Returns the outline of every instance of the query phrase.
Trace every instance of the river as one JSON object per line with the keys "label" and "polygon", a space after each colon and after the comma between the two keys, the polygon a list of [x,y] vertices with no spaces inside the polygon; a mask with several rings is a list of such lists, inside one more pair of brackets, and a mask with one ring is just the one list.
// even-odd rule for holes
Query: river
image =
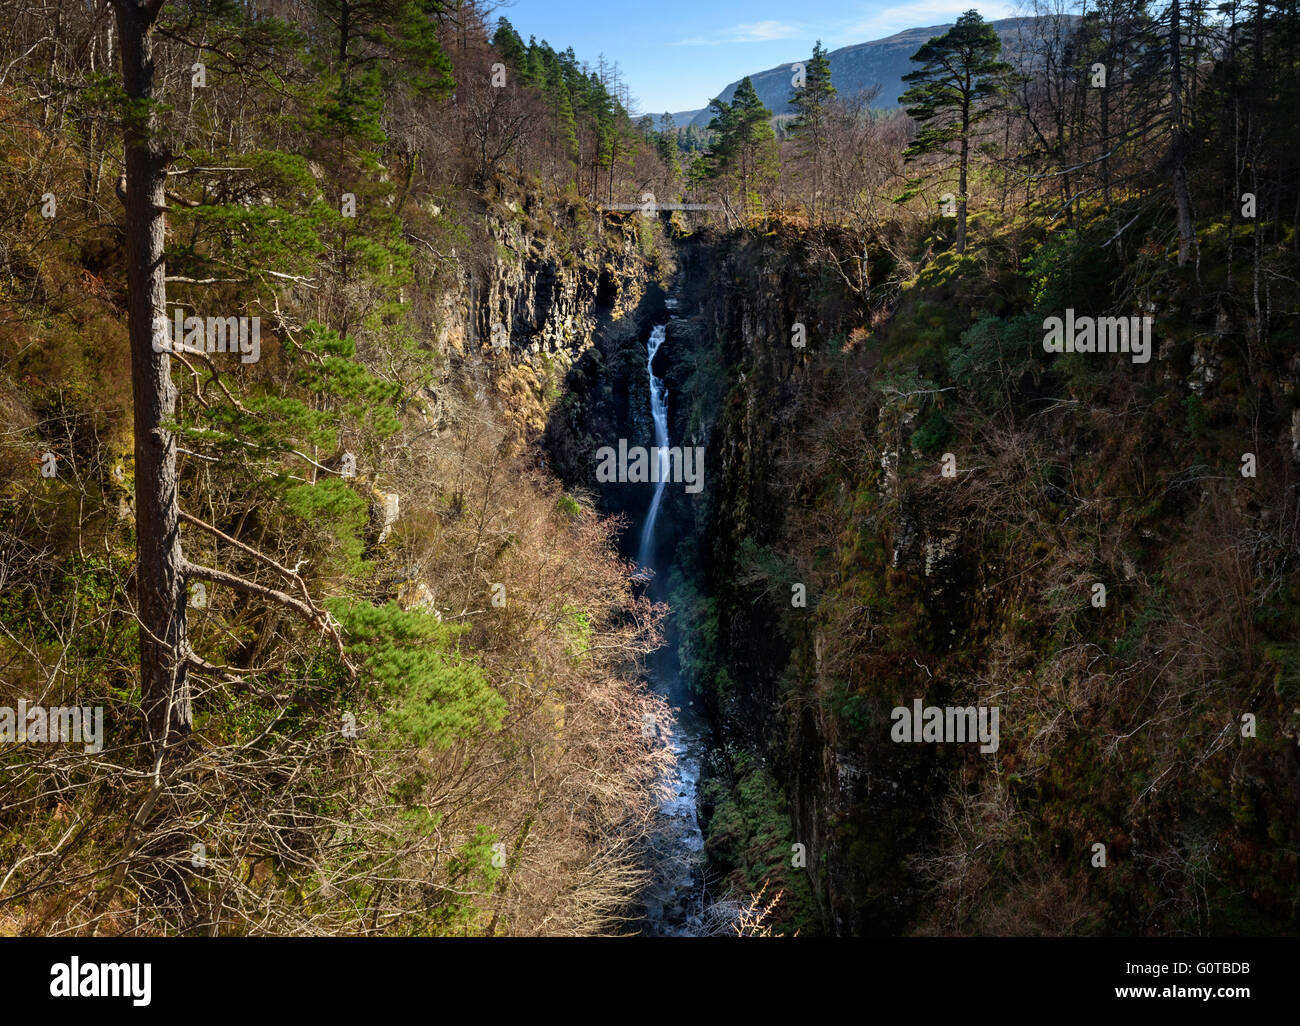
{"label": "river", "polygon": [[[667,778],[668,796],[658,809],[652,846],[651,881],[640,896],[644,914],[641,932],[653,936],[700,936],[704,933],[706,891],[703,870],[703,838],[697,815],[697,802],[701,765],[707,743],[708,726],[680,677],[676,651],[666,646],[647,661],[651,686],[666,698],[674,714],[670,722],[656,725],[675,757]],[[666,600],[667,559],[661,563],[659,539],[656,533],[669,473],[668,391],[663,379],[654,373],[654,361],[668,337],[670,322],[654,326],[648,339],[646,360],[652,417],[659,462],[658,482],[643,522],[637,562],[654,574],[647,590],[656,601]],[[666,302],[671,311],[678,303],[672,297]]]}

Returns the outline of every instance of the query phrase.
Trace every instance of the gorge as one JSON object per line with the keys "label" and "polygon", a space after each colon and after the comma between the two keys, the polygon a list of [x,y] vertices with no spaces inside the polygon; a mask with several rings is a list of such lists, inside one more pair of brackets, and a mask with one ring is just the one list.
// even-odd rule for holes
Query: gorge
{"label": "gorge", "polygon": [[[995,24],[968,10],[952,26],[916,30],[741,79],[686,129],[639,112],[616,64],[523,34],[479,0],[196,4],[167,0],[1,3],[13,13],[0,60],[0,712],[46,708],[93,721],[93,746],[27,730],[0,746],[0,935],[101,936],[1229,936],[1294,932],[1300,900],[1300,197],[1294,147],[1300,11],[1293,6],[1106,5]],[[906,95],[880,108],[867,80],[886,73]]]}
{"label": "gorge", "polygon": [[[659,299],[633,339],[597,342],[602,365],[618,373],[596,387],[575,364],[574,395],[627,395],[629,414],[615,417],[599,398],[591,408],[611,439],[704,445],[706,485],[699,496],[648,484],[603,491],[609,512],[629,515],[624,552],[657,571],[648,587],[671,606],[666,648],[649,665],[657,687],[668,680],[672,705],[704,714],[697,797],[703,836],[704,909],[723,895],[781,894],[777,929],[805,933],[868,934],[967,928],[1009,903],[1046,933],[1066,929],[1062,914],[1111,930],[1102,911],[1152,883],[1142,878],[1088,879],[1089,834],[1056,817],[1108,774],[1105,755],[1065,754],[1066,733],[1037,753],[1044,722],[1014,680],[1063,674],[1068,651],[1042,648],[1062,612],[1036,598],[1057,588],[1051,567],[1082,539],[1044,533],[1052,509],[1070,508],[1054,479],[1029,480],[1005,454],[1005,443],[972,418],[983,399],[942,397],[971,388],[977,370],[954,348],[946,368],[920,349],[900,358],[907,334],[938,318],[964,346],[978,346],[987,321],[965,325],[961,311],[978,303],[975,284],[926,275],[894,308],[878,347],[861,342],[857,297],[828,271],[809,242],[781,232],[762,239],[702,231],[676,244],[676,316],[658,340]],[[923,704],[966,710],[1001,705],[1000,729],[974,745],[901,745],[891,738],[891,710]],[[1023,422],[1016,439],[1047,460],[1062,438],[1077,437],[1065,456],[1078,472],[1103,473],[1113,444],[1089,433],[1069,408]],[[986,526],[997,501],[972,487],[976,476],[997,481],[998,495],[1026,502],[1024,525],[1003,538]],[[1025,361],[1040,362],[1038,320],[1011,310],[1001,315],[1002,345],[1014,329]],[[1146,543],[1147,560],[1171,546],[1192,507],[1180,506]],[[1153,389],[1173,388],[1180,351],[1156,339],[1151,364],[1168,368]],[[1111,592],[1133,588],[1137,554],[1115,550]],[[1030,811],[1054,824],[1047,835],[1012,840],[1005,832]],[[991,890],[981,851],[994,847],[1014,870]],[[791,345],[790,325],[805,319],[811,294],[818,313],[804,349]],[[1073,784],[1047,769],[1062,760],[1080,763]],[[945,476],[944,449],[962,452],[956,477]],[[1291,460],[1284,417],[1275,422],[1283,459]],[[1017,768],[1009,787],[992,768],[1002,759]],[[1032,409],[1035,378],[1026,372],[1018,387]],[[955,836],[954,809],[979,817]],[[677,809],[692,793],[689,780],[673,785]],[[655,415],[660,388],[667,395],[663,432]],[[947,869],[958,850],[967,861],[956,878]],[[1094,392],[1093,402],[1119,416],[1112,399]],[[656,511],[654,538],[647,533],[646,509]],[[1073,631],[1106,629],[1075,618]],[[684,773],[693,778],[697,751],[690,751]],[[807,611],[792,596],[806,589]]]}

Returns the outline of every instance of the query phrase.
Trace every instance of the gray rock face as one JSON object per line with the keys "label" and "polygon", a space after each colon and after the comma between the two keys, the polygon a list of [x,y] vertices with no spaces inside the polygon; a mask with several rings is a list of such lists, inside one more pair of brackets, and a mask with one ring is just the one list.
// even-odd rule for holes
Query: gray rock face
{"label": "gray rock face", "polygon": [[631,239],[612,229],[589,248],[582,248],[575,254],[564,252],[554,239],[535,232],[514,216],[499,221],[493,232],[497,254],[487,267],[467,267],[460,291],[450,293],[437,314],[441,328],[439,342],[444,348],[464,353],[500,351],[519,361],[546,354],[569,364],[594,342],[601,314],[614,315],[637,304],[648,281],[643,263]]}
{"label": "gray rock face", "polygon": [[382,493],[380,509],[380,530],[378,541],[382,544],[389,536],[399,517],[400,503],[400,497],[398,493]]}

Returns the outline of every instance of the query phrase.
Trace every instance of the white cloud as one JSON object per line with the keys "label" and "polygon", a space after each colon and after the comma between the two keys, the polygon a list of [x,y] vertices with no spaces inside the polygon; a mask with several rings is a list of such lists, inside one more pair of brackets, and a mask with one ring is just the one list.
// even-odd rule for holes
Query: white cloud
{"label": "white cloud", "polygon": [[1017,14],[1013,0],[919,0],[919,2],[903,6],[889,7],[837,28],[827,37],[838,45],[848,45],[883,38],[905,29],[954,23],[967,10],[974,8],[988,21],[1011,17]]}
{"label": "white cloud", "polygon": [[774,20],[767,20],[756,22],[739,24],[724,30],[714,37],[692,37],[678,41],[675,45],[703,46],[775,41],[784,39],[801,38],[801,30],[796,26]]}

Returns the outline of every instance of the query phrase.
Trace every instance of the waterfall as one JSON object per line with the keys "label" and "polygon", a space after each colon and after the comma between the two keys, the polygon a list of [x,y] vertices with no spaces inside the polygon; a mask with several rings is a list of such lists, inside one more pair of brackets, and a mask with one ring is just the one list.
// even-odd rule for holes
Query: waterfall
{"label": "waterfall", "polygon": [[651,504],[643,527],[637,563],[644,567],[649,567],[654,557],[654,529],[669,474],[669,460],[666,398],[667,394],[663,381],[654,374],[652,361],[666,337],[666,324],[660,324],[652,329],[647,345],[647,368],[649,379],[651,406],[658,463],[658,479]]}
{"label": "waterfall", "polygon": [[[678,670],[676,650],[666,646],[648,659],[649,679],[654,689],[668,701],[672,713],[654,726],[673,754],[673,765],[665,771],[666,797],[659,808],[651,838],[651,878],[641,892],[645,933],[660,936],[700,936],[703,931],[704,876],[702,871],[704,842],[697,814],[699,782],[707,743],[706,727]],[[663,571],[656,564],[655,527],[668,481],[670,466],[666,383],[654,373],[653,362],[666,337],[667,323],[654,326],[647,341],[647,368],[658,470],[655,490],[643,524],[637,561],[645,570]],[[678,301],[671,297],[665,302],[670,312]]]}

